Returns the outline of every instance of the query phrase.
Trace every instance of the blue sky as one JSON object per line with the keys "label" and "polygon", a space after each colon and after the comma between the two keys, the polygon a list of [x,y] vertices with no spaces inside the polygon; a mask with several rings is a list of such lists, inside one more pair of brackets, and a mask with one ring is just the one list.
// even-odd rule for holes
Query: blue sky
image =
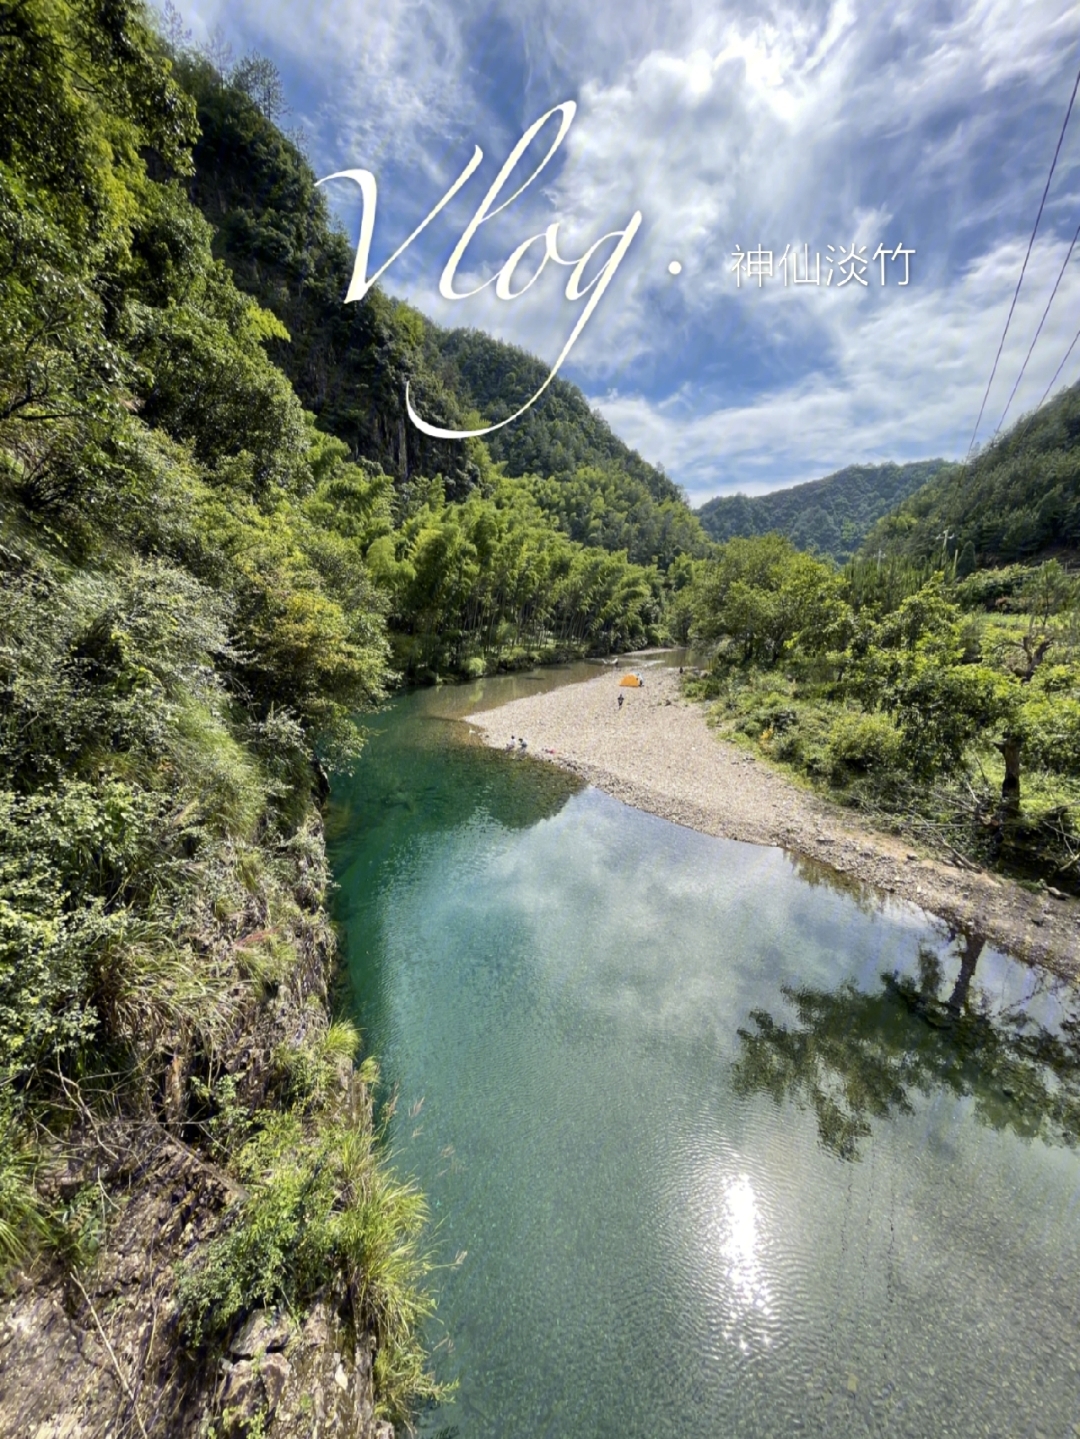
{"label": "blue sky", "polygon": [[[622,437],[686,488],[694,504],[720,493],[756,493],[817,477],[847,464],[966,454],[1080,60],[1080,3],[1058,0],[918,0],[877,7],[850,1],[741,5],[693,0],[486,0],[330,0],[314,8],[275,0],[200,0],[178,6],[198,42],[219,26],[238,57],[253,48],[275,60],[318,176],[353,167],[374,171],[379,189],[371,269],[379,267],[443,195],[479,144],[485,160],[460,193],[384,276],[383,285],[444,325],[478,326],[554,362],[584,306],[564,298],[567,273],[550,264],[527,294],[508,302],[487,289],[469,300],[445,300],[438,291],[443,265],[506,157],[529,125],[558,103],[576,101],[577,116],[553,161],[515,203],[480,229],[461,266],[459,289],[486,281],[521,242],[558,220],[560,253],[576,256],[641,210],[642,226],[563,369]],[[1080,107],[1077,101],[978,439],[992,437],[1080,218]],[[1076,248],[1008,418],[1036,405],[1080,325],[1080,244]],[[828,247],[865,246],[867,285],[826,280]],[[778,260],[804,246],[822,257],[821,286],[784,284]],[[736,286],[734,251],[772,251],[774,277]],[[334,181],[331,200],[351,236],[359,231],[359,189]],[[517,183],[534,169],[557,130],[557,116],[523,157]],[[913,249],[906,288],[900,260],[873,263],[878,247]],[[1080,344],[1057,384],[1080,379]]]}

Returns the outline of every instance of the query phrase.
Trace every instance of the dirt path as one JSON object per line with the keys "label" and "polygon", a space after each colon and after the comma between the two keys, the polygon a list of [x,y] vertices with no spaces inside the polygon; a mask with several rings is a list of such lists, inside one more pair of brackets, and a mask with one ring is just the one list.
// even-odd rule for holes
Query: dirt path
{"label": "dirt path", "polygon": [[612,670],[592,681],[567,686],[467,717],[492,747],[505,747],[511,736],[524,737],[530,754],[554,761],[630,805],[707,833],[760,844],[776,845],[826,865],[848,879],[908,901],[954,924],[981,930],[993,945],[1066,976],[1080,979],[1080,902],[1031,893],[1013,882],[932,858],[918,845],[868,827],[857,815],[807,792],[741,750],[718,739],[706,724],[704,705],[682,699],[675,671],[649,668],[642,689],[619,688],[620,673]]}

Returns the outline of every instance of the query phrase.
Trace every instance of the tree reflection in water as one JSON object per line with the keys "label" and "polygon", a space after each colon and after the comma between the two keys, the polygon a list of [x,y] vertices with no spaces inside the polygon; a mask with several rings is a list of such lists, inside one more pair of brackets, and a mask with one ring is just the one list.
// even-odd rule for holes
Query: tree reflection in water
{"label": "tree reflection in water", "polygon": [[764,1009],[750,1012],[755,1029],[738,1029],[742,1049],[733,1067],[737,1093],[769,1092],[778,1104],[786,1098],[815,1110],[821,1144],[843,1159],[858,1159],[860,1142],[872,1133],[871,1121],[914,1112],[911,1095],[941,1089],[974,1101],[974,1112],[982,1123],[1023,1136],[1073,1146],[1080,1137],[1080,994],[1071,992],[1052,1031],[1036,1021],[1020,1006],[996,1013],[972,992],[972,980],[986,940],[976,933],[953,934],[961,969],[947,996],[942,998],[944,971],[940,955],[928,944],[920,946],[917,975],[883,974],[878,991],[864,994],[849,980],[832,991],[784,986],[781,991],[796,1012],[796,1024],[780,1024]]}

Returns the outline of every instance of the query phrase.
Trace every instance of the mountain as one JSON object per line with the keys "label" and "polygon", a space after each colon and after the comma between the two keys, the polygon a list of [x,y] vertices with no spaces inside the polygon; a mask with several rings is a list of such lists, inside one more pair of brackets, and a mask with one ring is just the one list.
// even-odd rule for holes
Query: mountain
{"label": "mountain", "polygon": [[947,465],[871,529],[864,544],[868,554],[880,548],[912,560],[926,559],[947,542],[949,553],[959,555],[959,571],[1080,551],[1080,387],[1077,383],[1035,413],[1022,418],[967,465]]}
{"label": "mountain", "polygon": [[[617,467],[631,478],[643,482],[656,501],[686,501],[681,489],[658,468],[649,464],[614,434],[603,417],[593,410],[579,388],[557,376],[539,401],[511,425],[485,438],[493,459],[504,462],[510,475],[570,473],[581,467]],[[432,327],[434,344],[445,364],[444,378],[492,424],[506,418],[537,392],[546,379],[550,368],[538,358],[475,329],[436,330]]]}
{"label": "mountain", "polygon": [[448,499],[464,499],[480,478],[475,444],[430,439],[409,423],[403,399],[407,380],[418,408],[437,425],[466,429],[468,416],[458,398],[447,391],[423,356],[426,323],[418,313],[374,288],[361,304],[343,305],[354,260],[346,235],[332,223],[325,196],[302,152],[237,84],[229,84],[206,58],[188,51],[176,57],[176,76],[196,104],[199,135],[193,149],[194,169],[187,185],[189,197],[213,228],[213,253],[226,263],[237,285],[280,319],[289,335],[271,339],[266,351],[289,378],[306,409],[317,417],[320,427],[348,444],[352,458],[369,458],[404,485],[413,475],[443,475]]}
{"label": "mountain", "polygon": [[[339,1377],[334,1419],[341,1432],[372,1434],[375,1405],[401,1425],[411,1401],[433,1397],[417,1326],[431,1306],[420,1288],[420,1200],[384,1167],[366,1094],[375,1067],[352,1068],[360,1035],[330,1007],[336,969],[320,797],[328,791],[324,765],[357,754],[356,713],[382,701],[390,676],[386,594],[364,559],[390,525],[387,475],[349,462],[345,444],[318,430],[264,346],[285,339],[281,320],[240,291],[211,249],[212,229],[186,197],[197,120],[139,0],[24,0],[0,7],[0,1265],[4,1332],[0,1433],[112,1433],[121,1417],[97,1356],[108,1353],[142,1434],[221,1432],[220,1358],[252,1310],[281,1313],[312,1339],[290,1380],[298,1399]],[[232,1409],[236,1432],[262,1432],[270,1411],[241,1395]],[[115,1355],[140,1356],[136,1394]],[[369,1260],[376,1233],[390,1264]],[[124,1290],[120,1306],[90,1298]]]}
{"label": "mountain", "polygon": [[756,497],[741,495],[714,498],[696,511],[707,535],[717,541],[778,531],[801,549],[819,552],[843,563],[859,548],[873,524],[930,479],[947,463],[937,459],[906,464],[850,465],[826,477]]}
{"label": "mountain", "polygon": [[404,402],[407,382],[418,410],[434,423],[457,430],[505,419],[542,386],[550,367],[534,356],[474,330],[445,330],[375,286],[360,304],[344,305],[354,259],[346,236],[334,224],[305,156],[238,83],[226,81],[206,59],[190,52],[177,56],[176,75],[196,103],[199,129],[187,194],[214,228],[213,252],[226,263],[237,285],[280,319],[289,335],[269,338],[267,348],[321,428],[348,444],[352,459],[374,461],[402,491],[440,475],[448,502],[463,502],[477,489],[491,457],[509,478],[525,478],[548,524],[580,543],[627,554],[631,562],[667,568],[678,555],[702,555],[708,542],[678,486],[619,440],[577,387],[559,377],[520,419],[481,442],[431,439],[409,422]]}

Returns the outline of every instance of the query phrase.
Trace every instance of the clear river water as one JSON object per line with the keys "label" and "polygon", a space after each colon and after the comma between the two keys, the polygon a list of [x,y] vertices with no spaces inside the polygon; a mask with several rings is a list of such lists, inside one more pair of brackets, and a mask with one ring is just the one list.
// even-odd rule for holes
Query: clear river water
{"label": "clear river water", "polygon": [[452,1439],[762,1439],[799,1434],[917,1439],[1080,1435],[1080,1157],[1075,1147],[1080,1026],[1074,992],[907,907],[856,892],[780,850],[715,839],[634,810],[540,761],[485,749],[460,718],[514,696],[597,673],[581,667],[404,694],[370,722],[371,739],[354,777],[337,786],[327,822],[355,1014],[398,1102],[390,1130],[397,1169],[416,1178],[431,1203],[439,1312],[431,1333],[437,1376],[461,1381],[455,1401],[420,1417],[420,1434]]}

